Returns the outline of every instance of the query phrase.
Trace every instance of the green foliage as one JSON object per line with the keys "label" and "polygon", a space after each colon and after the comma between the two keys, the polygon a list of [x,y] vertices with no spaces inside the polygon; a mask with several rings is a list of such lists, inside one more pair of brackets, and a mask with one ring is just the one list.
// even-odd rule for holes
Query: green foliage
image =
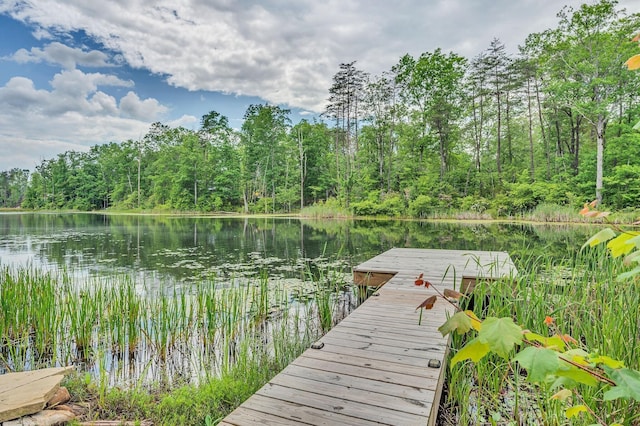
{"label": "green foliage", "polygon": [[640,179],[640,165],[636,164],[622,164],[613,168],[612,173],[608,176],[604,178],[605,189],[604,197],[608,205],[615,209],[621,209],[628,206],[635,207],[640,207],[640,189],[637,184]]}
{"label": "green foliage", "polygon": [[[162,209],[201,212],[221,211],[290,212],[334,198],[343,212],[353,207],[355,214],[423,217],[459,209],[486,217],[522,217],[542,205],[571,205],[593,197],[594,191],[615,209],[637,209],[640,191],[635,183],[640,177],[640,134],[632,126],[639,119],[640,73],[629,72],[620,65],[638,50],[628,35],[640,28],[640,16],[625,14],[613,0],[603,0],[560,10],[558,26],[530,35],[515,58],[497,38],[473,59],[437,49],[414,56],[404,54],[392,68],[374,77],[355,67],[355,61],[340,64],[329,91],[329,104],[323,118],[328,122],[303,120],[292,126],[289,111],[274,105],[249,105],[239,132],[232,129],[227,118],[212,110],[204,116],[197,131],[154,123],[143,138],[95,146],[87,153],[69,151],[39,164],[28,182],[13,171],[0,173],[0,206],[40,209]],[[400,200],[384,197],[368,198],[372,190],[379,194],[401,194]],[[536,216],[554,218],[547,210]]]}
{"label": "green foliage", "polygon": [[[556,392],[550,399],[565,402],[564,418],[574,419],[583,413],[603,425],[618,423],[603,420],[617,418],[619,413],[607,414],[602,401],[630,400],[632,406],[640,406],[640,371],[625,366],[625,362],[615,358],[615,353],[624,353],[626,349],[596,342],[596,348],[589,350],[585,340],[582,344],[569,335],[563,334],[553,317],[547,316],[544,321],[549,329],[549,336],[535,333],[513,322],[511,317],[488,317],[481,322],[469,311],[463,311],[455,305],[458,312],[439,328],[443,336],[455,332],[459,334],[478,332],[476,336],[468,339],[451,359],[451,369],[466,359],[478,364],[492,353],[509,360],[510,365],[516,363],[527,372],[527,380],[540,388]],[[585,242],[583,249],[605,243],[613,259],[625,256],[625,264],[634,264],[640,257],[640,233],[626,230],[605,228]],[[629,339],[617,338],[618,331],[627,315],[623,306],[623,315],[604,334],[599,327],[590,333],[601,339],[611,340],[614,333],[618,345],[627,345]],[[637,290],[631,289],[627,297],[631,299],[631,308],[635,313],[631,315],[631,328],[637,328],[636,322],[638,307]],[[581,214],[587,217],[607,218],[608,213],[594,210],[595,202],[584,206]],[[605,299],[599,295],[592,295],[596,311],[600,310],[603,316],[608,317],[608,309],[599,309]],[[618,280],[631,278],[640,272],[640,267],[618,276]],[[552,305],[558,298],[551,294],[543,294],[544,301]],[[603,268],[602,260],[590,267],[598,269]],[[637,358],[631,350],[633,364],[637,368]],[[621,301],[606,299],[608,304],[617,304]],[[593,325],[580,325],[579,329],[586,330]],[[574,302],[569,298],[569,303],[586,303],[586,301]],[[510,356],[514,348],[518,351],[514,356]],[[624,415],[628,421],[636,418]],[[566,305],[556,311],[567,309]],[[463,314],[469,319],[461,320]],[[511,367],[516,375],[517,370]],[[573,404],[578,401],[582,404]]]}
{"label": "green foliage", "polygon": [[566,185],[555,183],[535,182],[533,183],[515,183],[506,186],[506,193],[495,198],[492,204],[492,208],[502,215],[518,215],[531,211],[541,204],[545,204],[566,205],[573,199]]}
{"label": "green foliage", "polygon": [[[181,387],[161,398],[154,410],[154,420],[160,425],[203,425],[207,416],[219,419],[229,413],[257,390],[263,381],[252,381],[255,377],[255,370],[249,374],[233,374],[209,381],[199,386],[189,386]],[[253,369],[260,366],[252,366]]]}
{"label": "green foliage", "polygon": [[616,385],[607,391],[603,396],[605,401],[615,400],[620,398],[625,399],[632,399],[640,402],[640,372],[625,368],[616,369],[609,367],[605,367],[605,370],[611,378],[615,381]]}
{"label": "green foliage", "polygon": [[490,350],[503,358],[507,358],[515,345],[519,345],[522,341],[523,337],[521,328],[515,324],[511,318],[502,318],[488,317],[482,322],[482,326],[478,334],[478,338],[489,345]]}
{"label": "green foliage", "polygon": [[415,199],[409,202],[409,206],[408,210],[410,215],[414,217],[422,218],[427,217],[428,214],[433,211],[434,207],[434,201],[431,196],[425,195],[418,195]]}
{"label": "green foliage", "polygon": [[543,347],[530,346],[525,348],[513,357],[513,361],[518,363],[527,370],[528,374],[527,379],[534,383],[545,383],[548,377],[556,374],[560,367],[560,361],[558,353],[554,350]]}
{"label": "green foliage", "polygon": [[403,199],[398,195],[391,195],[386,197],[381,201],[368,199],[358,202],[352,203],[351,207],[355,215],[360,216],[388,216],[392,217],[404,215],[405,208]]}

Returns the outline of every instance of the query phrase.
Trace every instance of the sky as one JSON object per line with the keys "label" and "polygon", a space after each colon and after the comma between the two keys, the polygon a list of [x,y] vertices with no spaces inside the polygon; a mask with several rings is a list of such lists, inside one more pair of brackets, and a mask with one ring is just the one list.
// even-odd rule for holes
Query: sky
{"label": "sky", "polygon": [[[415,57],[438,48],[472,58],[487,49],[493,37],[500,39],[513,54],[528,34],[556,27],[556,14],[566,5],[578,8],[582,1],[564,0],[238,0],[120,0],[98,1],[76,0],[0,0],[0,171],[16,168],[35,170],[35,166],[66,151],[85,151],[95,144],[142,139],[154,121],[198,130],[202,116],[213,110],[228,117],[231,127],[239,129],[249,104],[268,103],[290,109],[292,122],[317,116],[323,111],[332,79],[341,63],[356,61],[356,67],[375,76],[389,70],[406,53]],[[640,0],[621,0],[618,5],[631,13],[640,12]]]}

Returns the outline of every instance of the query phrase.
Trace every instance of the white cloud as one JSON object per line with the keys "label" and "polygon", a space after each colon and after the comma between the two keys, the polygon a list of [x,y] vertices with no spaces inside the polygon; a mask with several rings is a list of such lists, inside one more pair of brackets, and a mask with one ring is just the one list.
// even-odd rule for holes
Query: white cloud
{"label": "white cloud", "polygon": [[[164,0],[89,2],[82,0],[35,0],[25,3],[5,2],[2,8],[16,18],[38,24],[40,29],[52,34],[81,29],[115,52],[132,66],[166,76],[170,84],[190,90],[205,90],[256,96],[277,104],[282,103],[318,112],[322,110],[332,78],[341,62],[357,61],[360,68],[376,75],[389,68],[405,53],[416,55],[439,47],[468,56],[474,56],[487,48],[492,38],[498,37],[514,52],[528,33],[543,30],[556,24],[555,16],[562,5],[555,0],[459,0],[371,2],[362,0],[294,1]],[[107,63],[107,58],[89,57],[92,52],[70,51],[53,43],[41,51],[22,52],[16,57],[24,59],[45,57],[70,67],[75,63]],[[632,11],[640,10],[638,1],[628,0],[620,2]],[[567,0],[568,4],[579,5],[581,0]]]}
{"label": "white cloud", "polygon": [[57,64],[62,66],[67,69],[73,69],[78,65],[90,67],[106,67],[113,66],[109,61],[108,55],[102,52],[96,50],[86,51],[82,49],[72,48],[56,41],[49,44],[42,49],[33,47],[29,50],[24,49],[20,49],[8,58],[18,63],[28,63],[32,62],[37,63],[44,61],[50,64]]}
{"label": "white cloud", "polygon": [[[141,99],[133,90],[121,96],[117,90],[106,93],[104,86],[133,89],[133,83],[107,74],[81,72],[78,67],[102,67],[125,64],[165,77],[169,84],[192,91],[201,90],[259,97],[271,103],[303,108],[302,115],[322,111],[332,79],[340,63],[357,60],[357,67],[374,75],[390,69],[404,53],[416,55],[439,48],[471,57],[486,49],[493,38],[498,36],[512,53],[529,33],[541,31],[556,26],[556,15],[563,3],[578,7],[582,0],[463,0],[398,0],[394,1],[330,0],[322,2],[311,0],[138,0],[134,1],[38,0],[23,1],[0,0],[0,11],[33,27],[33,36],[50,42],[41,48],[25,47],[9,58],[21,63],[43,62],[60,65],[65,69],[51,79],[51,90],[37,89],[29,78],[12,77],[0,92],[0,120],[0,141],[15,140],[47,140],[52,144],[92,144],[138,137],[146,132],[149,122],[161,119],[168,110],[155,99]],[[61,44],[78,30],[106,48],[104,52]],[[630,12],[640,12],[640,1],[621,0],[619,4]],[[188,124],[198,120],[186,114],[174,122]],[[232,117],[233,127],[240,126]]]}
{"label": "white cloud", "polygon": [[164,123],[170,127],[174,128],[178,127],[193,128],[199,126],[200,121],[197,117],[190,115],[183,115],[177,119]]}
{"label": "white cloud", "polygon": [[154,99],[141,100],[134,92],[129,91],[126,96],[121,99],[120,104],[121,111],[126,115],[132,118],[147,121],[152,121],[163,114],[167,112],[167,108]]}
{"label": "white cloud", "polygon": [[0,141],[0,171],[16,167],[33,169],[36,159],[51,158],[68,150],[84,151],[93,145],[111,141],[119,142],[131,138],[139,138],[147,132],[151,122],[161,120],[168,109],[155,99],[141,99],[131,90],[120,100],[98,89],[102,86],[131,87],[131,83],[113,76],[97,73],[86,74],[77,69],[59,72],[51,81],[51,90],[37,89],[32,80],[24,77],[12,77],[0,91]]}

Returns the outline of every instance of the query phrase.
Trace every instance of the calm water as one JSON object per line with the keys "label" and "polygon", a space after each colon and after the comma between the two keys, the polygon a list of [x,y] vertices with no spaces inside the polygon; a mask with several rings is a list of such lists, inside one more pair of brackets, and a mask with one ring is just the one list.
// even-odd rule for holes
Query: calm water
{"label": "calm water", "polygon": [[583,226],[551,225],[452,223],[409,221],[302,220],[295,218],[208,218],[156,216],[53,213],[47,214],[26,214],[0,213],[0,263],[4,265],[30,265],[49,270],[64,269],[77,278],[128,274],[150,286],[163,281],[186,285],[202,277],[215,277],[222,281],[235,277],[256,275],[265,270],[270,277],[286,279],[299,277],[307,271],[327,267],[337,268],[349,272],[352,267],[392,247],[438,248],[468,250],[500,250],[509,252],[516,262],[527,254],[549,254],[556,257],[563,257],[577,251],[595,229]]}
{"label": "calm water", "polygon": [[[468,250],[501,250],[509,252],[518,266],[519,260],[530,255],[551,255],[559,258],[573,254],[596,229],[585,227],[553,226],[536,226],[517,224],[438,223],[413,221],[318,221],[276,218],[209,218],[125,215],[79,214],[0,214],[0,265],[27,266],[54,271],[63,270],[79,284],[104,278],[107,284],[121,282],[108,277],[128,275],[141,291],[160,289],[197,290],[197,283],[212,278],[219,287],[266,273],[271,280],[290,288],[296,302],[315,297],[317,289],[307,275],[326,270],[343,271],[345,282],[349,282],[352,267],[392,247],[438,248]],[[160,357],[157,349],[167,346],[160,338],[161,316],[142,317],[139,334],[113,337],[107,310],[101,320],[106,326],[92,332],[97,339],[90,343],[90,356],[78,349],[73,332],[65,328],[57,345],[41,359],[34,348],[19,353],[0,347],[0,375],[5,364],[10,369],[51,364],[79,365],[97,380],[107,371],[109,384],[145,383],[167,376],[170,380],[197,380],[204,371],[215,372],[226,353],[224,339],[235,339],[233,330],[228,337],[218,329],[191,333],[191,327],[175,329],[177,342],[169,346],[169,355]],[[333,319],[344,317],[355,305],[348,285],[334,295],[336,303]],[[245,317],[227,323],[241,330],[256,321]],[[119,343],[132,341],[136,349],[129,349],[129,356],[122,356],[122,349],[113,350]],[[260,320],[266,331],[280,320],[277,316]],[[309,313],[302,302],[302,320],[313,319],[319,314]],[[68,322],[75,311],[58,311]]]}

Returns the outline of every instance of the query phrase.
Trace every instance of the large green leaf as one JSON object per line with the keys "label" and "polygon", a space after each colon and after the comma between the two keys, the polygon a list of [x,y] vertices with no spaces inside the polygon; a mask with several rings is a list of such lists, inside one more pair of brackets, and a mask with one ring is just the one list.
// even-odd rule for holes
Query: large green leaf
{"label": "large green leaf", "polygon": [[598,380],[592,375],[589,372],[572,365],[565,362],[560,362],[560,368],[557,370],[556,375],[566,380],[560,380],[555,382],[554,386],[561,385],[569,387],[573,387],[577,383],[581,383],[590,386],[597,386]]}
{"label": "large green leaf", "polygon": [[636,248],[640,249],[640,233],[636,232],[633,232],[634,236],[626,243],[629,244],[633,244],[635,247]]}
{"label": "large green leaf", "polygon": [[507,359],[509,352],[513,349],[515,344],[520,344],[523,339],[522,328],[515,324],[511,318],[503,317],[505,318],[487,317],[482,324],[482,328],[479,333],[478,338],[489,345],[490,350],[494,352],[503,358]]}
{"label": "large green leaf", "polygon": [[629,242],[635,238],[639,234],[635,233],[626,232],[619,235],[615,238],[611,240],[607,243],[607,247],[611,252],[611,253],[614,258],[627,254],[632,251],[635,247],[634,242]]}
{"label": "large green leaf", "polygon": [[603,367],[609,376],[615,381],[616,385],[604,393],[604,400],[612,400],[620,398],[626,399],[630,398],[640,402],[640,372],[628,368],[616,369],[612,369],[607,367]]}
{"label": "large green leaf", "polygon": [[478,338],[476,338],[467,343],[464,347],[460,349],[456,355],[452,358],[451,363],[451,367],[455,366],[459,362],[467,359],[471,359],[475,364],[481,359],[488,353],[490,349],[487,343],[482,341]]}
{"label": "large green leaf", "polygon": [[568,419],[575,417],[579,414],[583,412],[588,412],[587,406],[583,405],[578,405],[568,408],[565,413],[565,414]]}
{"label": "large green leaf", "polygon": [[460,335],[465,333],[472,328],[472,320],[465,312],[459,311],[447,320],[443,325],[438,328],[442,335],[445,336],[455,330]]}
{"label": "large green leaf", "polygon": [[531,382],[538,383],[544,382],[549,375],[555,375],[560,366],[560,362],[557,352],[550,349],[530,346],[519,352],[513,359],[528,371],[528,378]]}
{"label": "large green leaf", "polygon": [[593,247],[601,243],[606,242],[610,240],[616,236],[616,232],[609,228],[605,228],[594,235],[582,246],[582,250],[587,246]]}

